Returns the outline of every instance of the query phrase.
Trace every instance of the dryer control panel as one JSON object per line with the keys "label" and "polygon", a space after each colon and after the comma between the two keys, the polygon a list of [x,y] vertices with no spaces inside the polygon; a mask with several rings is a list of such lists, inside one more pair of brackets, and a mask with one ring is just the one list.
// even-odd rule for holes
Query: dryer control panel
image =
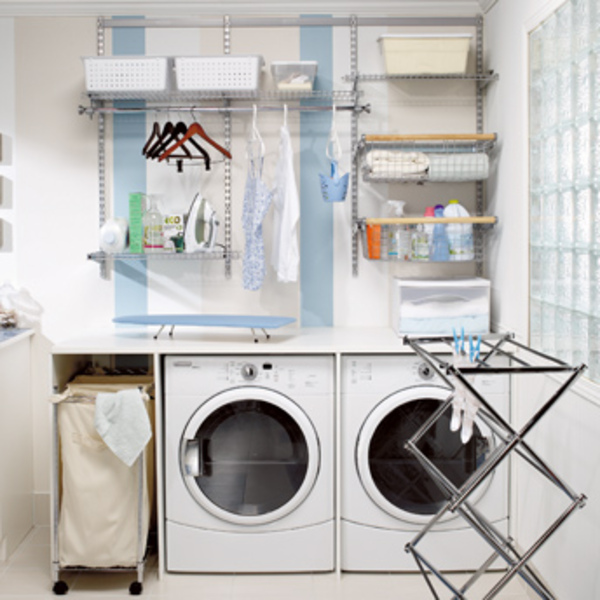
{"label": "dryer control panel", "polygon": [[224,389],[248,385],[265,387],[288,393],[319,394],[332,394],[334,387],[334,362],[332,356],[249,356],[169,356],[165,358],[166,373],[165,384],[167,395],[183,395],[197,392],[201,389],[203,394],[210,395]]}

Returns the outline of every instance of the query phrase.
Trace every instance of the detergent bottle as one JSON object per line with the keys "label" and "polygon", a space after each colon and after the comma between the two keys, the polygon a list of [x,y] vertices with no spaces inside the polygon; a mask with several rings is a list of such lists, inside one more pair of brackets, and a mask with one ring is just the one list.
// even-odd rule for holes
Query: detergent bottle
{"label": "detergent bottle", "polygon": [[[449,260],[449,243],[445,224],[441,223],[434,224],[432,239],[432,249],[430,257],[430,260],[440,262]],[[444,217],[444,209],[443,205],[439,204],[435,206],[434,213],[436,217]]]}
{"label": "detergent bottle", "polygon": [[[453,223],[449,223],[446,227],[449,245],[450,261],[466,261],[474,259],[474,250],[473,231],[472,224]],[[444,217],[469,217],[468,211],[461,205],[457,199],[451,199],[444,210]]]}
{"label": "detergent bottle", "polygon": [[[425,232],[428,238],[429,252],[431,253],[432,250],[433,234],[434,225],[431,223],[427,223],[423,225],[423,227]],[[425,210],[424,217],[434,217],[435,215],[433,206],[428,206]]]}
{"label": "detergent bottle", "polygon": [[150,253],[163,252],[164,248],[163,227],[164,220],[162,214],[158,208],[156,198],[151,196],[150,199],[150,205],[148,209],[144,214],[142,219],[143,229],[143,245],[144,253]]}

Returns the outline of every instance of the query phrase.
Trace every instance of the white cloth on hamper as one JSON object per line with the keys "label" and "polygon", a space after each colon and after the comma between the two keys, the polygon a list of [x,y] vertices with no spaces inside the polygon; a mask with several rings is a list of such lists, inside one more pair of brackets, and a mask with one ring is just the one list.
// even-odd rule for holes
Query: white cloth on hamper
{"label": "white cloth on hamper", "polygon": [[152,436],[151,426],[141,393],[137,388],[124,390],[114,393],[98,393],[96,399],[95,416],[94,421],[96,430],[113,453],[128,466],[132,465],[148,443]]}

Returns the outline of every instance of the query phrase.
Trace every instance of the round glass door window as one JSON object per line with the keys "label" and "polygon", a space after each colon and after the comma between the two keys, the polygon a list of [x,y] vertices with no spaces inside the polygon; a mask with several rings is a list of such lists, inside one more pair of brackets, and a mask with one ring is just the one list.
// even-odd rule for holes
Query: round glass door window
{"label": "round glass door window", "polygon": [[[357,449],[357,460],[362,481],[371,498],[381,507],[394,516],[415,522],[423,522],[440,510],[447,500],[446,496],[413,455],[405,448],[405,444],[425,421],[440,407],[440,401],[448,396],[447,390],[441,394],[437,393],[430,397],[391,398],[381,403],[364,424]],[[483,432],[481,426],[474,422],[473,434],[468,443],[463,444],[460,438],[460,431],[454,432],[449,429],[452,410],[450,405],[443,414],[418,442],[418,448],[456,487],[460,487],[487,457],[492,449],[491,431]],[[472,500],[477,501],[485,491],[488,485],[483,485],[474,492]],[[451,513],[446,518],[453,518]]]}
{"label": "round glass door window", "polygon": [[183,440],[183,461],[186,484],[196,499],[214,514],[232,522],[268,522],[288,513],[302,501],[314,483],[318,462],[318,444],[311,424],[301,411],[294,415],[277,404],[260,399],[247,399],[223,403],[214,409],[199,422],[192,436]]}

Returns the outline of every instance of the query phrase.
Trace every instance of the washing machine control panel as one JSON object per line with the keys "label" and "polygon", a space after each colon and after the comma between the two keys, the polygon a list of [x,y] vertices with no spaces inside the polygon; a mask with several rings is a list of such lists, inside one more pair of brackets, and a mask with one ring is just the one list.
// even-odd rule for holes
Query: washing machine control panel
{"label": "washing machine control panel", "polygon": [[334,361],[332,356],[324,356],[296,355],[292,356],[246,355],[220,357],[192,356],[175,356],[167,357],[165,382],[166,392],[170,395],[186,395],[202,390],[203,394],[210,395],[228,388],[248,385],[265,387],[291,394],[297,393],[310,394],[332,394],[334,389]]}

